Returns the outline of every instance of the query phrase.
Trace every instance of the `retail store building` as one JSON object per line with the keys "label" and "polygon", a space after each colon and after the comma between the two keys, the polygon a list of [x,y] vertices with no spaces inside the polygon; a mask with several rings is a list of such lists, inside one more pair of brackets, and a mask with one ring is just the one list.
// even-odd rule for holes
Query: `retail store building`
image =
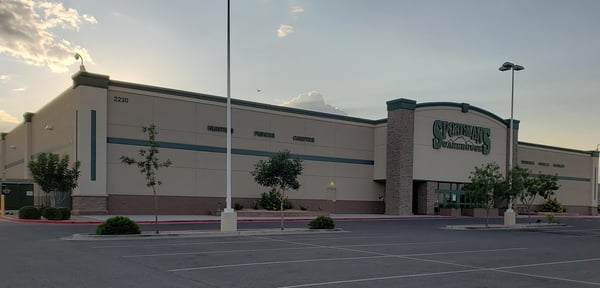
{"label": "retail store building", "polygon": [[[300,177],[301,188],[297,191],[288,191],[287,195],[295,207],[339,213],[382,213],[394,215],[433,214],[435,206],[460,190],[474,168],[495,161],[505,172],[508,166],[510,122],[486,110],[463,103],[440,102],[422,103],[402,98],[387,102],[387,119],[370,120],[232,99],[232,202],[251,208],[255,200],[267,189],[256,184],[250,174],[256,162],[277,151],[288,150],[303,159],[304,172]],[[112,80],[108,76],[78,71],[73,77],[73,85],[37,112],[25,114],[24,122],[8,133],[3,133],[0,142],[0,163],[1,181],[31,183],[27,168],[28,162],[41,152],[65,154],[80,161],[82,172],[78,188],[72,193],[71,204],[74,213],[146,214],[154,211],[153,196],[135,167],[120,164],[121,155],[134,156],[148,141],[141,127],[154,123],[158,128],[161,159],[170,159],[175,164],[158,172],[163,185],[159,187],[159,214],[209,214],[224,206],[226,183],[226,98],[177,90]],[[555,195],[569,212],[585,215],[597,215],[598,197],[598,152],[555,147],[518,141],[518,121],[514,121],[514,163],[527,168],[534,174],[558,174],[560,189]],[[43,193],[36,186],[34,199]]]}

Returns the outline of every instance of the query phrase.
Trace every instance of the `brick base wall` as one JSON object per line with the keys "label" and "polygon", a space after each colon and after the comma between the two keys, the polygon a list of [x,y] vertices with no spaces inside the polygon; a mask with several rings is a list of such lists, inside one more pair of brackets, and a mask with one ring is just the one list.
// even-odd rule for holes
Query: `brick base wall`
{"label": "brick base wall", "polygon": [[72,215],[101,215],[108,214],[107,207],[107,197],[103,196],[72,196]]}
{"label": "brick base wall", "polygon": [[[158,196],[158,215],[215,215],[219,209],[222,210],[226,207],[226,199],[223,197],[200,197],[178,196]],[[337,214],[348,214],[352,213],[361,214],[383,214],[383,202],[379,201],[347,201],[339,200],[335,202],[328,200],[290,199],[293,209],[300,210],[302,207],[308,211],[319,211]],[[146,196],[142,195],[110,195],[108,198],[108,214],[114,214],[135,215],[154,214],[154,197],[150,195]],[[232,207],[237,203],[243,205],[244,209],[252,209],[257,198],[232,198]]]}

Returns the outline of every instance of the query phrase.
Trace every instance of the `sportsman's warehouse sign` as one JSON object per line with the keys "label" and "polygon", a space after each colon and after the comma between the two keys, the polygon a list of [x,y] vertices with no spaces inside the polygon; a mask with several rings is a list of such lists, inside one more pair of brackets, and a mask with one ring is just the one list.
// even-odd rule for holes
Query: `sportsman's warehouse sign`
{"label": "sportsman's warehouse sign", "polygon": [[439,149],[443,148],[468,151],[479,152],[485,155],[489,155],[491,148],[491,140],[490,138],[491,132],[490,128],[486,128],[482,127],[440,120],[435,120],[433,124],[433,149]]}

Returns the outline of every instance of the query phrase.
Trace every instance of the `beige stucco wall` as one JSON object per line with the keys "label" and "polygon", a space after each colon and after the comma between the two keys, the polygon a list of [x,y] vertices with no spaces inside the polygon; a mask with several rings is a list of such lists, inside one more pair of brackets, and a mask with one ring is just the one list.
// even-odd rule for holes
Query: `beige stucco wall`
{"label": "beige stucco wall", "polygon": [[[434,106],[432,107],[416,107],[415,113],[414,175],[414,180],[448,181],[453,182],[469,182],[468,178],[474,167],[496,162],[504,173],[506,168],[507,138],[506,134],[507,128],[504,124],[489,116],[470,109],[467,113],[461,112],[461,107]],[[433,124],[435,120],[440,120],[482,127],[491,129],[491,151],[487,156],[480,152],[466,151],[442,148],[438,150],[432,148],[433,130]]]}
{"label": "beige stucco wall", "polygon": [[[564,205],[568,205],[597,206],[597,200],[594,196],[594,167],[597,168],[598,157],[591,157],[591,153],[570,151],[564,149],[547,147],[541,147],[522,143],[518,143],[519,158],[518,165],[525,168],[529,169],[532,174],[546,174],[557,175],[559,180],[560,189],[555,193],[555,197]],[[538,205],[544,201],[539,196],[536,202]]]}
{"label": "beige stucco wall", "polygon": [[374,133],[374,166],[373,179],[378,180],[386,180],[386,163],[387,155],[386,157],[387,149],[387,122],[382,124],[376,125]]}
{"label": "beige stucco wall", "polygon": [[[117,87],[109,91],[107,101],[108,137],[124,139],[144,140],[148,137],[142,133],[141,126],[155,123],[158,128],[158,141],[169,142],[178,145],[178,149],[161,147],[159,155],[161,159],[173,160],[173,166],[159,171],[159,177],[163,183],[159,190],[160,195],[182,196],[223,197],[225,193],[226,175],[225,159],[226,133],[207,130],[207,126],[226,127],[225,103]],[[239,105],[234,105],[232,111],[232,144],[234,151],[232,161],[232,197],[243,197],[256,198],[267,189],[256,184],[249,172],[253,169],[254,164],[265,157],[257,154],[289,150],[294,154],[321,157],[353,159],[372,161],[374,156],[374,132],[373,125],[286,112]],[[324,199],[377,201],[383,187],[373,182],[373,165],[322,161],[304,160],[304,173],[300,176],[301,188],[297,191],[288,191],[289,199]],[[123,155],[136,156],[140,147],[133,145],[109,144],[107,149],[108,193],[112,195],[148,195],[152,193],[144,184],[144,180],[134,167],[121,164],[119,158]],[[294,136],[313,137],[315,142],[293,141]],[[254,136],[255,131],[274,133],[274,138]],[[336,185],[335,195],[326,187],[332,180]],[[114,97],[127,98],[127,103],[114,101]],[[205,150],[206,146],[220,151],[194,151]],[[240,155],[236,149],[242,149],[248,155]]]}
{"label": "beige stucco wall", "polygon": [[50,102],[37,112],[32,119],[32,153],[34,157],[38,154],[44,152],[48,152],[57,153],[61,155],[69,155],[71,161],[75,161],[75,148],[74,150],[76,117],[75,106],[75,99],[73,95],[72,89],[69,89]]}
{"label": "beige stucco wall", "polygon": [[6,165],[3,177],[10,178],[15,178],[20,179],[24,178],[23,172],[24,168],[25,135],[26,131],[26,127],[25,123],[21,123],[15,128],[6,135],[5,142],[6,151],[5,160]]}

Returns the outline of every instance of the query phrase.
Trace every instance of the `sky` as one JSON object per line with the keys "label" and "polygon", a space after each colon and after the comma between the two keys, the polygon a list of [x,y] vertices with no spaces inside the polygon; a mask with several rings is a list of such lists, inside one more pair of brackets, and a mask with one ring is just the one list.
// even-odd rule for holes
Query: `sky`
{"label": "sky", "polygon": [[[511,74],[497,70],[506,60],[524,66],[525,70],[515,73],[514,102],[514,118],[520,120],[519,141],[583,150],[595,150],[600,141],[598,108],[600,104],[600,1],[592,0],[283,0],[231,0],[231,98],[316,110],[375,120],[387,118],[386,101],[403,98],[424,102],[463,102],[485,109],[505,119],[510,118]],[[0,5],[0,132],[8,132],[22,122],[24,113],[37,111],[69,87],[81,63],[72,56],[79,52],[88,72],[109,75],[110,79],[214,95],[226,96],[227,0],[126,0],[85,0],[59,1],[1,0]]]}

